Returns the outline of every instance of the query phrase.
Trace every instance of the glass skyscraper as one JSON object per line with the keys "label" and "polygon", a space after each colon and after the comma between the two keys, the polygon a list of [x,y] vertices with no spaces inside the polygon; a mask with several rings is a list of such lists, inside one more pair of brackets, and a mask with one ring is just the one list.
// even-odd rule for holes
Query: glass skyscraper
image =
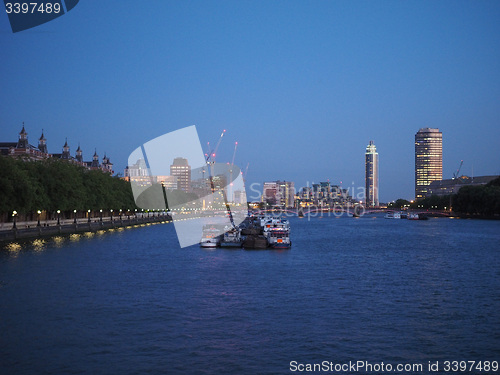
{"label": "glass skyscraper", "polygon": [[428,191],[428,187],[432,181],[442,180],[442,133],[439,129],[429,128],[421,128],[415,135],[415,199],[425,198]]}
{"label": "glass skyscraper", "polygon": [[365,158],[365,203],[367,207],[373,207],[379,205],[379,163],[378,154],[376,148],[373,141],[370,141],[366,149]]}

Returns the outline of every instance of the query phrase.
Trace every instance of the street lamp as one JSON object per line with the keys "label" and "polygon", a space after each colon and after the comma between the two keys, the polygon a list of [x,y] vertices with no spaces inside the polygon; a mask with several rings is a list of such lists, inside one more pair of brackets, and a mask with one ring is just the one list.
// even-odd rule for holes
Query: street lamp
{"label": "street lamp", "polygon": [[75,210],[77,209],[73,210],[74,216],[74,224],[77,224],[77,219],[76,214],[77,210]]}
{"label": "street lamp", "polygon": [[37,212],[38,216],[38,220],[37,225],[39,227],[41,226],[40,219],[41,212],[39,209]]}
{"label": "street lamp", "polygon": [[90,215],[91,211],[89,208],[88,213],[88,223],[92,222],[91,221]]}
{"label": "street lamp", "polygon": [[17,228],[16,223],[16,218],[17,212],[18,211],[14,210],[12,215],[13,217],[13,229],[16,229]]}
{"label": "street lamp", "polygon": [[102,222],[102,209],[100,209],[100,222]]}
{"label": "street lamp", "polygon": [[113,209],[110,209],[110,219],[112,223],[113,220]]}
{"label": "street lamp", "polygon": [[60,225],[60,210],[57,210],[58,217],[57,224],[58,225]]}

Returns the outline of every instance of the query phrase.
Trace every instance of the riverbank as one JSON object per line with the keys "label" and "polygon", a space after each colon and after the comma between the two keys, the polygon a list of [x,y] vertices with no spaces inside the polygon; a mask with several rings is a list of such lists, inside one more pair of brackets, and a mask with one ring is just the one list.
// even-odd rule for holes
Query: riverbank
{"label": "riverbank", "polygon": [[132,216],[126,218],[106,219],[102,220],[98,219],[73,222],[63,221],[40,225],[26,225],[19,223],[14,227],[3,229],[0,230],[0,243],[22,239],[27,239],[47,237],[63,234],[70,234],[86,232],[96,232],[101,230],[146,224],[168,222],[172,220],[169,214],[152,216]]}

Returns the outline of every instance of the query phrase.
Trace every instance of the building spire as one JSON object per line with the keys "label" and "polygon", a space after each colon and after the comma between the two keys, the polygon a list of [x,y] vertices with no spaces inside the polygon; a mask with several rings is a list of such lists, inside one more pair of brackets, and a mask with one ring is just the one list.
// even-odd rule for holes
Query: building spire
{"label": "building spire", "polygon": [[46,139],[44,136],[44,131],[42,128],[42,133],[40,139],[39,137],[38,149],[43,153],[48,154],[48,151],[46,143]]}
{"label": "building spire", "polygon": [[23,126],[21,131],[19,134],[19,139],[16,148],[21,149],[26,149],[29,147],[28,144],[28,133],[26,132],[24,123],[23,121]]}

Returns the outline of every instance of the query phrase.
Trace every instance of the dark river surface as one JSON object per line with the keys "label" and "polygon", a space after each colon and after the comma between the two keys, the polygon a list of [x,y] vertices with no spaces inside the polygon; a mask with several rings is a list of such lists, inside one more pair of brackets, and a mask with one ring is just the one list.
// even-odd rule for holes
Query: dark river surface
{"label": "dark river surface", "polygon": [[0,374],[290,374],[294,368],[291,364],[316,364],[326,361],[339,364],[355,361],[398,364],[425,363],[423,373],[429,373],[426,367],[429,361],[490,361],[500,361],[500,221],[433,219],[426,221],[389,220],[369,215],[358,219],[343,217],[291,218],[293,247],[289,250],[260,250],[179,248],[173,224],[165,224],[1,245],[0,254]]}

